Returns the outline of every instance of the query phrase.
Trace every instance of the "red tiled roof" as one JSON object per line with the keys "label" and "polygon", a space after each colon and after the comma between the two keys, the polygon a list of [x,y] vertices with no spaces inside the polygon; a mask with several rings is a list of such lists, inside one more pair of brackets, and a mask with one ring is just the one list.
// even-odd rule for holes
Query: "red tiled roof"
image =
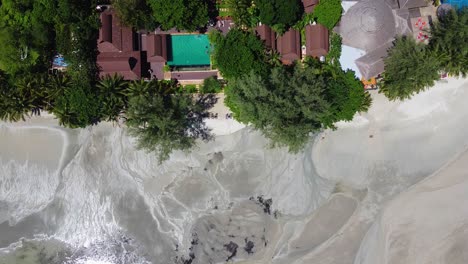
{"label": "red tiled roof", "polygon": [[265,24],[258,26],[257,26],[255,30],[257,34],[264,42],[266,47],[267,47],[274,50],[276,49],[276,35],[274,31],[267,25],[263,25]]}
{"label": "red tiled roof", "polygon": [[134,51],[132,52],[120,52],[102,53],[98,55],[97,62],[101,69],[100,76],[111,75],[117,74],[123,76],[127,80],[135,80],[141,77],[141,51]]}
{"label": "red tiled roof", "polygon": [[150,62],[166,62],[167,60],[167,35],[165,34],[151,34],[146,37],[146,45],[148,60]]}
{"label": "red tiled roof", "polygon": [[291,29],[284,34],[284,35],[279,37],[277,41],[277,49],[281,55],[281,59],[284,64],[290,64],[297,60],[301,60],[301,48],[300,33],[293,29]]}
{"label": "red tiled roof", "polygon": [[310,56],[319,57],[324,56],[328,53],[329,49],[329,31],[325,26],[318,24],[314,25],[308,25],[305,27],[306,39],[306,55]]}
{"label": "red tiled roof", "polygon": [[141,51],[137,51],[134,47],[136,34],[130,27],[122,27],[118,19],[113,13],[112,9],[108,9],[100,15],[102,25],[100,29],[100,33],[98,41],[98,50],[100,53],[97,58],[97,63],[101,69],[100,76],[117,74],[121,75],[128,80],[133,80],[141,78],[142,66],[141,57]]}

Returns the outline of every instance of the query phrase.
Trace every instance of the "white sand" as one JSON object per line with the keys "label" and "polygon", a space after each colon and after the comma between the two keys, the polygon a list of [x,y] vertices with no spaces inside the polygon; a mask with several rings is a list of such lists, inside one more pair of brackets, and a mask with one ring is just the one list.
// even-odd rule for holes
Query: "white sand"
{"label": "white sand", "polygon": [[[430,179],[418,184],[468,147],[468,103],[468,79],[450,79],[404,103],[390,102],[380,94],[373,92],[374,104],[368,113],[358,116],[351,122],[338,124],[339,130],[323,132],[305,152],[293,156],[282,149],[268,149],[266,140],[257,132],[252,132],[231,120],[223,120],[226,108],[218,104],[213,111],[218,112],[219,120],[206,120],[217,136],[216,141],[201,145],[190,154],[175,152],[167,163],[158,166],[154,155],[135,150],[134,139],[128,137],[123,129],[105,123],[83,130],[57,130],[56,121],[48,117],[34,118],[25,123],[3,125],[0,141],[2,159],[15,160],[0,170],[0,219],[10,219],[12,223],[39,211],[46,226],[54,226],[52,233],[57,237],[77,246],[88,245],[99,254],[109,257],[108,237],[122,232],[136,240],[157,263],[165,264],[177,254],[174,250],[175,244],[179,245],[179,254],[188,253],[194,231],[200,234],[200,244],[195,247],[198,256],[193,263],[222,262],[229,256],[223,245],[234,240],[239,246],[238,260],[248,263],[302,264],[315,263],[341,264],[380,263],[468,263],[466,233],[468,213],[463,205],[467,202],[468,176],[464,173],[468,159],[466,154],[451,167]],[[263,209],[248,199],[258,194],[273,199],[273,210],[279,210],[277,219],[262,213]],[[243,249],[246,237],[257,244],[250,255]],[[27,165],[26,161],[46,167],[45,171]],[[42,139],[31,148],[29,137]],[[49,171],[53,167],[58,167],[59,174]],[[362,245],[363,238],[373,225]]]}

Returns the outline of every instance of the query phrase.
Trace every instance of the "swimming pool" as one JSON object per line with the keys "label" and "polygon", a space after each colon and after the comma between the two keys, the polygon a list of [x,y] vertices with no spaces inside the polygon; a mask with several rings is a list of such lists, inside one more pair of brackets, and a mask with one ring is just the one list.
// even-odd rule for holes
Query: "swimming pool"
{"label": "swimming pool", "polygon": [[170,66],[210,66],[210,44],[207,35],[201,34],[189,34],[187,35],[172,35],[168,38],[169,42],[168,45],[169,49],[168,56],[168,60],[167,64]]}
{"label": "swimming pool", "polygon": [[443,0],[443,3],[449,4],[457,8],[468,7],[468,0]]}
{"label": "swimming pool", "polygon": [[68,65],[66,61],[64,60],[63,56],[59,54],[59,55],[54,56],[53,61],[53,66],[56,67],[67,67]]}

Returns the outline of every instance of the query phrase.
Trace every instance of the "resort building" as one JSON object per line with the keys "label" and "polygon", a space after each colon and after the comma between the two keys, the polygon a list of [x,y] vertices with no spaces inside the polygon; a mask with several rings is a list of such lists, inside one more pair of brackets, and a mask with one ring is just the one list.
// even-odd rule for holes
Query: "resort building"
{"label": "resort building", "polygon": [[305,27],[306,43],[306,55],[315,57],[319,58],[324,56],[328,54],[329,48],[329,33],[328,29],[324,26],[320,24],[314,24],[312,25],[310,24]]}
{"label": "resort building", "polygon": [[384,71],[384,64],[383,59],[387,56],[387,52],[396,36],[401,35],[412,36],[418,41],[423,42],[427,42],[428,38],[426,30],[436,17],[434,7],[424,0],[363,0],[350,5],[343,5],[345,12],[339,24],[334,30],[342,36],[343,50],[342,56],[358,56],[351,60],[348,58],[340,58],[340,62],[347,62],[352,61],[352,65],[342,63],[343,67],[355,70],[358,77],[367,80],[376,77]]}
{"label": "resort building", "polygon": [[102,8],[100,16],[101,21],[101,25],[98,43],[98,48],[99,54],[97,58],[97,63],[100,68],[100,76],[112,75],[117,74],[122,76],[127,80],[135,80],[145,78],[168,79],[177,79],[183,83],[200,83],[205,79],[211,76],[218,76],[218,71],[211,69],[210,57],[211,47],[208,38],[206,34],[189,34],[158,30],[153,32],[143,33],[136,32],[130,28],[122,26],[110,6],[106,6],[106,8]]}
{"label": "resort building", "polygon": [[264,41],[266,47],[275,52],[280,53],[282,64],[291,64],[297,60],[301,60],[301,40],[300,33],[294,29],[290,29],[281,36],[277,34],[268,26],[263,24],[256,27],[255,31],[259,38]]}
{"label": "resort building", "polygon": [[[263,40],[267,48],[279,53],[281,56],[281,60],[283,64],[291,64],[297,60],[301,60],[302,56],[301,41],[301,36],[300,32],[291,28],[281,36],[277,34],[267,25],[260,24],[255,30],[259,38]],[[305,55],[320,58],[328,54],[329,48],[329,33],[327,28],[322,25],[317,24],[312,20],[305,28],[306,45],[305,46]],[[302,0],[304,7],[306,13],[311,13],[319,2],[319,0]]]}
{"label": "resort building", "polygon": [[102,25],[99,32],[98,47],[99,54],[97,58],[97,64],[101,69],[100,76],[111,75],[117,74],[122,76],[127,80],[136,80],[142,77],[143,68],[142,53],[139,48],[139,37],[130,27],[121,27],[118,19],[110,9],[105,9],[100,15],[101,23]]}

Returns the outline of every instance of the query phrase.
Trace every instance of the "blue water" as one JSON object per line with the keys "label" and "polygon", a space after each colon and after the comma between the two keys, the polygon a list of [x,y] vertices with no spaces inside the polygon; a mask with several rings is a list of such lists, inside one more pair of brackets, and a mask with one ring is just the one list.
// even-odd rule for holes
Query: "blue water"
{"label": "blue water", "polygon": [[444,0],[443,3],[449,4],[455,7],[460,8],[464,7],[468,7],[468,0]]}
{"label": "blue water", "polygon": [[55,55],[57,56],[54,56],[53,63],[54,66],[63,67],[67,67],[68,65],[65,61],[63,57],[64,56],[59,55]]}

